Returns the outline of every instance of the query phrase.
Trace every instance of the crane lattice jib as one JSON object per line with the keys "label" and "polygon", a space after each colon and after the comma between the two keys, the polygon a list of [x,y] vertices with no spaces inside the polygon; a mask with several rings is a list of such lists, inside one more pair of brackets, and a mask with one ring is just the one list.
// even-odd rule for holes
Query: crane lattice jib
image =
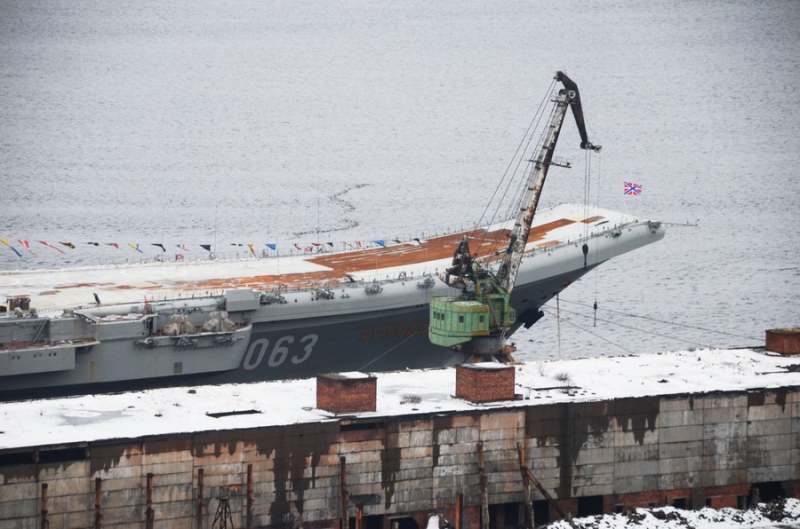
{"label": "crane lattice jib", "polygon": [[574,114],[582,140],[581,148],[599,151],[601,146],[594,146],[587,139],[579,95],[576,84],[561,72],[557,72],[556,78],[566,87],[558,92],[555,106],[538,155],[534,161],[527,182],[527,188],[510,238],[508,247],[496,276],[499,282],[509,295],[513,290],[535,213],[552,159],[568,106],[572,105]]}

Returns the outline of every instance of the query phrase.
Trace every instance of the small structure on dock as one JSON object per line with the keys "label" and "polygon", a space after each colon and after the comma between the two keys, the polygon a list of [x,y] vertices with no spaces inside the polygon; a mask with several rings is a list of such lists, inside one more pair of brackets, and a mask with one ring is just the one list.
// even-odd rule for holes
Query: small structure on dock
{"label": "small structure on dock", "polygon": [[478,403],[496,401],[511,400],[515,399],[515,370],[513,366],[506,364],[485,362],[481,363],[460,365],[456,367],[456,397]]}
{"label": "small structure on dock", "polygon": [[771,329],[766,331],[766,350],[779,353],[783,355],[800,355],[800,327],[784,329]]}
{"label": "small structure on dock", "polygon": [[377,378],[373,376],[359,372],[344,372],[318,375],[316,393],[317,397],[316,404],[317,408],[338,414],[343,413],[372,412],[376,411],[377,393]]}

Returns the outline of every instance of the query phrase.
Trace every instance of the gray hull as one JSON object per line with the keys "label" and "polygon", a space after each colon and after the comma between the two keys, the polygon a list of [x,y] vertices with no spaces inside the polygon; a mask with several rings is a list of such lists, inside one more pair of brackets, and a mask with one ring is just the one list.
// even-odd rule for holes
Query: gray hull
{"label": "gray hull", "polygon": [[[148,348],[133,341],[96,345],[85,351],[77,350],[75,369],[6,377],[0,396],[4,401],[32,397],[109,392],[137,389],[202,384],[241,383],[309,377],[321,373],[355,371],[375,372],[444,367],[465,361],[462,353],[430,344],[427,335],[429,313],[427,305],[381,311],[366,318],[359,314],[342,315],[311,319],[305,322],[294,320],[289,325],[279,322],[253,324],[248,341],[208,351],[208,356],[196,349]],[[542,304],[533,300],[547,301],[565,284],[575,280],[591,269],[586,269],[518,287],[512,299],[523,320],[527,314],[538,312]],[[134,378],[133,365],[140,369],[139,376]]]}
{"label": "gray hull", "polygon": [[[0,341],[13,342],[19,338],[21,326],[27,325],[29,335],[35,338],[47,327],[50,343],[74,353],[74,366],[62,358],[37,357],[39,369],[0,371],[0,399],[6,400],[42,396],[115,391],[143,388],[201,384],[240,383],[308,377],[321,373],[356,371],[372,372],[441,367],[465,361],[463,353],[431,344],[428,339],[429,303],[432,296],[453,295],[458,292],[432,277],[410,275],[368,284],[356,282],[333,287],[282,292],[280,301],[249,289],[232,290],[221,296],[200,299],[163,301],[154,305],[97,306],[86,318],[9,318],[0,325]],[[592,249],[586,262],[578,241],[525,256],[511,301],[518,314],[518,326],[535,323],[541,307],[570,284],[606,260],[663,238],[663,228],[641,221],[620,230],[603,232],[589,240]],[[186,347],[175,338],[158,337],[163,346],[153,346],[146,341],[158,335],[166,319],[175,314],[189,315],[198,326],[212,311],[225,309],[240,328],[235,340],[208,334],[200,346]],[[14,348],[2,352],[8,359],[16,355]],[[119,310],[128,311],[128,315],[116,320]],[[79,345],[64,348],[63,343],[73,341]]]}

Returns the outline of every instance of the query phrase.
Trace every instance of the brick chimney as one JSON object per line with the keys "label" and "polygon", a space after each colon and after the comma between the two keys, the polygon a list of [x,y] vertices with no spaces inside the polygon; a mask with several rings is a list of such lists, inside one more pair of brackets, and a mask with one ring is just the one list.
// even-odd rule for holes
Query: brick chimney
{"label": "brick chimney", "polygon": [[770,351],[779,353],[783,355],[800,355],[800,327],[786,329],[776,329],[766,330],[766,349]]}
{"label": "brick chimney", "polygon": [[485,402],[505,400],[515,400],[515,370],[513,366],[502,364],[485,362],[487,363],[467,364],[456,366],[456,397],[475,402]]}
{"label": "brick chimney", "polygon": [[336,413],[346,413],[376,411],[377,377],[358,372],[337,373],[323,374],[317,376],[317,408]]}

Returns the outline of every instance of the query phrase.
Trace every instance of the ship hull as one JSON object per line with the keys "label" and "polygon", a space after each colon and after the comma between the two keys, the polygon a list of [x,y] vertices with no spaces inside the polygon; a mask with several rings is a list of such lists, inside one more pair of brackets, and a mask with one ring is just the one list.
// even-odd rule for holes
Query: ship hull
{"label": "ship hull", "polygon": [[[194,359],[194,364],[203,363],[200,372],[192,372],[191,351],[165,357],[162,351],[127,342],[96,345],[77,355],[75,368],[68,371],[31,374],[7,378],[0,393],[0,400],[15,400],[36,397],[125,391],[137,389],[205,384],[248,383],[273,380],[305,378],[323,373],[355,371],[376,372],[445,367],[463,362],[468,358],[458,351],[433,345],[428,339],[429,310],[426,304],[369,313],[366,317],[362,314],[346,314],[299,321],[253,323],[246,349],[238,345],[220,350],[219,355],[227,356],[212,366],[205,360]],[[512,298],[512,304],[518,307],[521,315],[528,311],[538,312],[543,303],[570,283],[578,279],[593,267],[588,267],[518,287]],[[141,375],[132,379],[130,365],[136,365]],[[522,325],[521,320],[513,330]]]}
{"label": "ship hull", "polygon": [[[293,277],[306,280],[325,266],[345,279],[326,278],[326,283],[270,292],[250,285],[273,277],[264,275],[232,281],[229,277],[215,282],[194,283],[192,288],[211,288],[224,282],[226,291],[199,297],[176,294],[158,301],[103,305],[77,310],[74,317],[8,316],[0,325],[0,346],[11,358],[26,336],[31,343],[45,336],[52,345],[79,339],[97,344],[74,349],[74,364],[51,361],[37,372],[32,367],[23,372],[0,369],[0,400],[56,395],[79,394],[182,385],[238,383],[309,377],[321,373],[354,371],[373,372],[444,367],[468,360],[460,351],[433,345],[428,340],[429,306],[431,297],[459,295],[459,291],[446,285],[437,275],[448,267],[459,237],[452,236],[421,247],[398,246],[370,253],[332,254],[311,264],[301,262],[304,272]],[[614,224],[597,215],[584,221],[577,212],[571,221],[562,209],[550,214],[549,222],[523,258],[511,300],[518,316],[514,329],[537,321],[541,307],[572,283],[603,262],[664,238],[664,229],[658,224],[634,219]],[[141,343],[157,335],[168,318],[175,314],[191,315],[195,326],[201,325],[212,311],[225,309],[234,323],[252,330],[233,347],[220,347],[212,354],[166,347],[148,348]],[[48,301],[47,275],[32,278],[40,282],[38,302]],[[131,285],[111,284],[101,295],[125,295]],[[69,292],[103,288],[98,282],[84,287],[55,287]],[[366,272],[364,268],[381,259],[389,264]],[[488,264],[497,263],[497,253],[487,255]],[[436,252],[438,256],[420,261],[413,259]],[[20,280],[20,289],[31,287]],[[279,275],[279,281],[291,276]]]}

